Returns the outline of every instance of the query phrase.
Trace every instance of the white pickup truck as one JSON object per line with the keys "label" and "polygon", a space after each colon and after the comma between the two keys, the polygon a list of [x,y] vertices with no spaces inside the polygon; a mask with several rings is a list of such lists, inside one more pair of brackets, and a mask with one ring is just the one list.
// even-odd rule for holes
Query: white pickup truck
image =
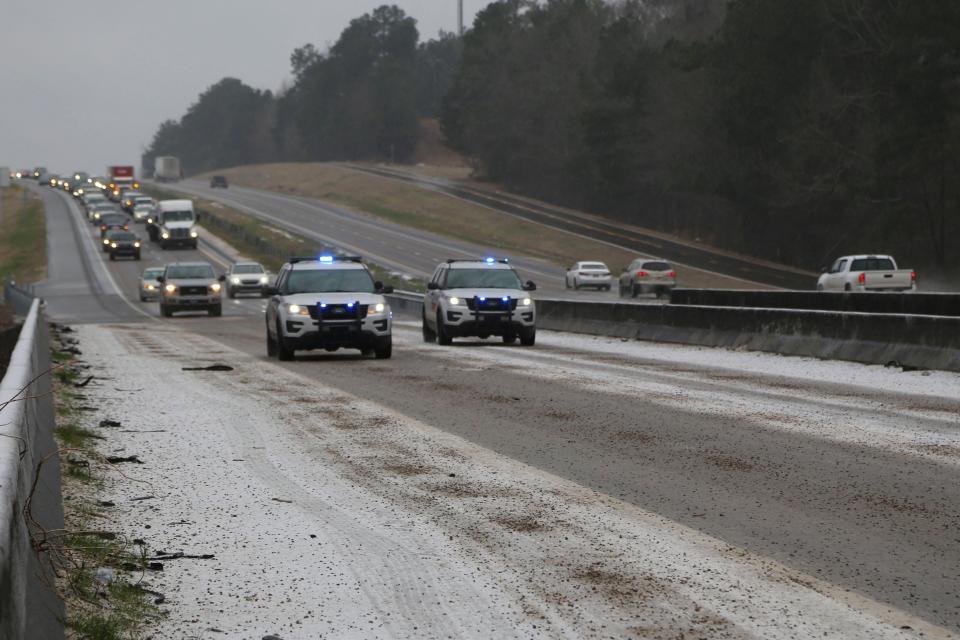
{"label": "white pickup truck", "polygon": [[818,278],[817,291],[891,292],[916,291],[916,272],[908,269],[898,269],[893,257],[886,255],[856,255],[840,257]]}

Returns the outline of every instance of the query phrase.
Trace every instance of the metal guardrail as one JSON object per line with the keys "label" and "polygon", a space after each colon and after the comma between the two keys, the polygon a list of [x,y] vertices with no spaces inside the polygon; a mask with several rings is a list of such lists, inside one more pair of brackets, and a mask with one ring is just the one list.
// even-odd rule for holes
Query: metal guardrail
{"label": "metal guardrail", "polygon": [[50,588],[49,559],[40,557],[31,546],[31,535],[42,535],[42,529],[54,530],[63,528],[62,501],[60,493],[60,472],[53,435],[55,416],[50,372],[51,366],[48,328],[40,309],[40,300],[33,299],[0,387],[0,539],[0,638],[18,640],[29,637],[62,638],[63,605]]}

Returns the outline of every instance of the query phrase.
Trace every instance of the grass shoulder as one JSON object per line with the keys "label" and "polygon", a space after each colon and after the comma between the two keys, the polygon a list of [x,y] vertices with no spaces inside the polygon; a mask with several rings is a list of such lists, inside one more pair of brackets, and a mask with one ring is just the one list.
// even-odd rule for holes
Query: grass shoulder
{"label": "grass shoulder", "polygon": [[0,190],[0,223],[5,231],[0,236],[0,276],[6,278],[13,277],[17,282],[32,283],[45,279],[47,273],[46,224],[43,205],[38,196],[21,187],[15,186]]}

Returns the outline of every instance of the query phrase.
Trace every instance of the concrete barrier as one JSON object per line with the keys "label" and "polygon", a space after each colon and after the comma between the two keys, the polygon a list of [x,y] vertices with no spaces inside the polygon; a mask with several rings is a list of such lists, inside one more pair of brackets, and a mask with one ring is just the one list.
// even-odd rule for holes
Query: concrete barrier
{"label": "concrete barrier", "polygon": [[[652,305],[539,299],[537,303],[538,327],[542,329],[672,343],[741,349],[877,364],[895,362],[908,367],[960,371],[960,317],[843,312],[814,310],[690,305]],[[415,319],[422,316],[422,295],[398,292],[388,297],[395,314]]]}
{"label": "concrete barrier", "polygon": [[4,302],[12,307],[15,313],[19,316],[27,316],[35,298],[32,285],[20,286],[11,279],[4,281]]}
{"label": "concrete barrier", "polygon": [[826,311],[945,316],[960,317],[960,294],[948,293],[895,293],[788,291],[722,290],[696,289],[674,289],[671,294],[670,304],[685,305],[821,310]]}
{"label": "concrete barrier", "polygon": [[[48,560],[31,548],[31,535],[42,535],[43,530],[63,529],[62,499],[60,493],[60,473],[53,433],[55,418],[52,390],[48,328],[41,314],[39,300],[34,299],[31,305],[5,375],[0,385],[0,406],[5,403],[0,416],[0,638],[15,640],[30,638],[63,638],[63,606],[53,590]],[[35,489],[34,482],[39,463],[49,456],[49,460],[41,466]],[[29,500],[31,518],[29,525],[25,510]]]}

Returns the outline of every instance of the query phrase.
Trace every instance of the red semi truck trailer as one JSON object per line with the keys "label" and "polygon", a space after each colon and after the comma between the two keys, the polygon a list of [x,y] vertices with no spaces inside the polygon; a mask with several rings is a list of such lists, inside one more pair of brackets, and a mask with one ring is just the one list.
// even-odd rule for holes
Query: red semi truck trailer
{"label": "red semi truck trailer", "polygon": [[108,194],[112,200],[119,200],[121,190],[127,188],[138,189],[140,185],[135,178],[134,167],[129,165],[113,165],[107,167],[107,175],[109,179],[108,188]]}

